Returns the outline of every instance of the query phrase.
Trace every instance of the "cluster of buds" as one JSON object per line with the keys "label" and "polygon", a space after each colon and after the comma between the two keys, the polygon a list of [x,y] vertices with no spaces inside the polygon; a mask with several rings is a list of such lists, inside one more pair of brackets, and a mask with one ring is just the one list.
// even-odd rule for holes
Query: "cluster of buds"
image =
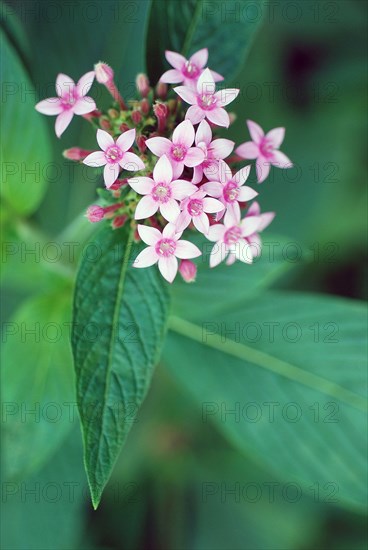
{"label": "cluster of buds", "polygon": [[[279,149],[285,134],[284,128],[276,128],[265,134],[261,127],[253,121],[247,120],[251,140],[239,145],[232,155],[235,144],[232,140],[212,136],[218,127],[228,127],[235,118],[224,109],[240,94],[236,88],[217,89],[217,83],[223,80],[222,76],[206,67],[208,58],[208,49],[202,49],[186,59],[178,53],[166,51],[166,59],[172,68],[164,73],[156,87],[152,88],[146,75],[140,74],[136,78],[137,97],[127,102],[122,97],[115,82],[113,69],[104,63],[98,63],[92,71],[81,77],[77,83],[64,74],[59,74],[56,81],[57,97],[41,101],[35,106],[38,111],[47,115],[57,115],[55,128],[58,138],[64,132],[75,114],[83,116],[95,129],[99,150],[89,151],[74,146],[63,153],[65,157],[94,168],[103,167],[104,188],[99,189],[101,204],[89,206],[86,216],[92,224],[108,218],[114,229],[139,220],[135,236],[147,245],[132,263],[135,268],[146,268],[156,263],[166,281],[172,282],[179,271],[185,281],[192,282],[196,276],[196,266],[191,260],[201,256],[201,250],[189,240],[180,239],[187,228],[197,231],[214,243],[209,260],[210,266],[215,267],[223,261],[230,265],[237,260],[250,264],[260,252],[261,241],[259,233],[270,224],[274,216],[273,212],[261,213],[258,202],[249,203],[259,194],[246,184],[252,165],[240,166],[243,160],[256,160],[256,171],[259,184],[266,179],[272,165],[287,169],[293,164]],[[95,78],[113,97],[113,105],[105,112],[99,111],[93,99],[87,95]],[[232,170],[234,163],[239,169]]]}

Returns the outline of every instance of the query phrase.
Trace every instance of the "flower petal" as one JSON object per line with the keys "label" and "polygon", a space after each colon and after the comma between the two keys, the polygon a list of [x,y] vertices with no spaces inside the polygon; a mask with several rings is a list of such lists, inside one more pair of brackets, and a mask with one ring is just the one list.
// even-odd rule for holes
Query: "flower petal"
{"label": "flower petal", "polygon": [[197,102],[197,97],[195,91],[190,88],[187,86],[178,86],[180,87],[175,87],[174,90],[185,102],[191,105],[195,105]]}
{"label": "flower petal", "polygon": [[194,194],[199,189],[195,185],[185,180],[174,180],[171,185],[172,193],[173,197],[178,200],[182,200]]}
{"label": "flower petal", "polygon": [[170,162],[167,156],[163,154],[157,162],[154,168],[153,173],[153,178],[156,183],[163,183],[170,184],[172,180],[173,174],[173,170]]}
{"label": "flower petal", "polygon": [[165,53],[166,60],[176,69],[180,71],[183,67],[187,61],[185,57],[184,58],[181,54],[172,51],[166,50]]}
{"label": "flower petal", "polygon": [[273,153],[272,163],[273,165],[283,169],[288,168],[292,168],[293,164],[289,158],[283,153],[281,151],[275,150]]}
{"label": "flower petal", "polygon": [[[212,249],[210,256],[210,266],[211,268],[215,267],[221,263],[225,258],[228,251],[226,246],[224,242],[220,241],[216,243]],[[211,226],[210,231],[211,229],[216,226]]]}
{"label": "flower petal", "polygon": [[179,124],[175,129],[173,133],[172,140],[173,143],[183,145],[188,148],[192,146],[195,137],[195,133],[193,125],[189,120],[185,120]]}
{"label": "flower petal", "polygon": [[155,264],[158,260],[158,256],[153,246],[149,246],[140,252],[134,261],[132,265],[136,268],[144,268],[149,267]]}
{"label": "flower petal", "polygon": [[240,91],[239,89],[232,89],[231,88],[227,89],[221,90],[215,93],[215,96],[217,100],[217,104],[219,107],[223,107],[235,100],[238,95]]}
{"label": "flower petal", "polygon": [[89,71],[91,72],[88,72],[79,79],[77,85],[76,85],[78,96],[81,97],[85,96],[89,91],[94,81],[95,76],[95,72],[93,71]]}
{"label": "flower petal", "polygon": [[235,152],[236,154],[245,159],[253,159],[257,158],[260,154],[258,145],[251,141],[247,142],[245,142],[236,148]]}
{"label": "flower petal", "polygon": [[208,240],[215,242],[222,240],[226,231],[226,227],[222,224],[217,224],[210,226],[210,228],[207,237]]}
{"label": "flower petal", "polygon": [[104,179],[106,187],[109,188],[115,182],[119,175],[120,169],[120,167],[118,163],[114,163],[116,164],[106,164],[104,170]]}
{"label": "flower petal", "polygon": [[205,117],[205,111],[202,110],[199,106],[195,105],[191,105],[187,111],[185,118],[186,120],[190,120],[193,124],[197,124],[202,121]]}
{"label": "flower petal", "polygon": [[161,76],[160,81],[161,82],[171,84],[175,84],[183,82],[184,78],[183,74],[178,70],[174,69],[172,69],[167,71]]}
{"label": "flower petal", "polygon": [[39,112],[43,114],[51,116],[52,115],[56,115],[60,114],[63,110],[60,99],[55,97],[53,98],[49,98],[39,102],[35,105],[35,109]]}
{"label": "flower petal", "polygon": [[224,184],[228,182],[233,179],[232,172],[230,168],[226,162],[222,160],[219,160],[219,172],[220,182]]}
{"label": "flower petal", "polygon": [[69,76],[62,73],[59,73],[56,80],[56,92],[59,97],[61,97],[65,94],[72,93],[75,87],[75,84],[73,80]]}
{"label": "flower petal", "polygon": [[187,152],[184,160],[184,164],[189,167],[193,167],[198,165],[200,164],[204,161],[205,157],[203,152],[200,148],[196,147],[190,147]]}
{"label": "flower petal", "polygon": [[111,135],[107,132],[103,130],[99,129],[97,131],[96,138],[99,145],[102,150],[104,151],[109,147],[115,144],[115,143]]}
{"label": "flower petal", "polygon": [[200,233],[207,234],[209,230],[210,225],[209,224],[209,220],[208,216],[204,213],[199,214],[201,215],[194,216],[192,220],[195,227]]}
{"label": "flower petal", "polygon": [[176,244],[176,248],[175,253],[176,256],[181,259],[190,259],[194,258],[199,257],[202,253],[198,247],[189,241],[185,240],[178,240]]}
{"label": "flower petal", "polygon": [[203,48],[192,55],[189,60],[191,64],[195,64],[198,68],[203,69],[207,63],[208,59],[208,50],[207,48]]}
{"label": "flower petal", "polygon": [[222,211],[224,208],[224,206],[219,200],[212,198],[207,197],[203,199],[203,203],[204,211],[208,213],[216,213]]}
{"label": "flower petal", "polygon": [[161,204],[159,208],[162,215],[167,221],[172,223],[175,224],[180,214],[180,209],[178,204],[174,199],[170,199],[168,202],[164,203]]}
{"label": "flower petal", "polygon": [[250,134],[252,139],[254,143],[259,144],[261,140],[264,136],[264,132],[260,126],[256,123],[254,121],[248,120],[247,119],[247,123]]}
{"label": "flower petal", "polygon": [[253,261],[252,247],[248,242],[243,239],[240,239],[236,244],[234,251],[236,258],[244,263],[251,264]]}
{"label": "flower petal", "polygon": [[136,130],[134,129],[130,129],[121,134],[116,141],[116,143],[122,151],[127,152],[132,146],[134,142],[136,135]]}
{"label": "flower petal", "polygon": [[210,94],[214,94],[216,89],[216,86],[212,75],[210,70],[208,68],[203,71],[203,72],[199,78],[197,84],[197,91],[199,95]]}
{"label": "flower petal", "polygon": [[216,198],[221,197],[223,192],[223,187],[220,182],[214,182],[210,181],[212,182],[208,182],[203,185],[202,185],[200,189],[205,192],[209,195]]}
{"label": "flower petal", "polygon": [[255,190],[247,186],[241,186],[239,189],[238,200],[241,202],[246,202],[255,198],[258,194]]}
{"label": "flower petal", "polygon": [[209,121],[218,126],[223,127],[229,127],[230,123],[230,119],[228,113],[223,108],[219,107],[214,109],[210,111],[206,111],[206,115]]}
{"label": "flower petal", "polygon": [[91,167],[99,167],[105,165],[107,162],[105,155],[103,151],[97,151],[90,154],[83,160],[83,164],[87,165]]}
{"label": "flower petal", "polygon": [[233,150],[235,142],[227,139],[219,138],[221,139],[215,139],[211,144],[209,148],[212,154],[213,158],[218,159],[223,159],[229,156]]}
{"label": "flower petal", "polygon": [[151,138],[147,139],[145,143],[152,153],[157,156],[160,157],[170,152],[172,146],[172,142],[169,139],[161,137],[153,137],[155,138]]}
{"label": "flower petal", "polygon": [[156,228],[140,224],[138,226],[138,233],[140,237],[144,243],[150,246],[154,246],[162,237],[161,232]]}
{"label": "flower petal", "polygon": [[193,173],[192,182],[194,184],[198,184],[202,181],[203,177],[203,168],[200,164],[199,166],[195,166],[193,169]]}
{"label": "flower petal", "polygon": [[122,159],[119,162],[120,166],[124,169],[128,171],[137,171],[142,170],[146,167],[145,166],[142,160],[136,154],[129,152],[125,152]]}
{"label": "flower petal", "polygon": [[256,201],[255,200],[249,208],[247,213],[247,217],[250,216],[256,216],[260,215],[260,211],[261,212],[259,203]]}
{"label": "flower petal", "polygon": [[138,193],[142,195],[145,195],[150,194],[155,182],[150,178],[148,177],[133,177],[135,178],[131,178],[127,181],[130,186]]}
{"label": "flower petal", "polygon": [[212,76],[215,82],[223,81],[224,79],[224,77],[218,73],[212,70],[210,70]]}
{"label": "flower petal", "polygon": [[72,110],[68,110],[61,113],[57,116],[55,123],[55,130],[56,134],[59,138],[66,129],[70,123],[74,115],[73,111]]}
{"label": "flower petal", "polygon": [[138,203],[135,212],[135,219],[144,219],[148,218],[157,212],[159,204],[150,196],[152,195],[145,195]]}
{"label": "flower petal", "polygon": [[249,176],[250,171],[252,166],[248,165],[240,169],[233,177],[233,179],[238,185],[239,186],[243,185]]}
{"label": "flower petal", "polygon": [[262,183],[268,176],[270,171],[270,163],[263,158],[265,157],[259,157],[257,160],[256,164],[256,168],[257,176],[258,183]]}
{"label": "flower petal", "polygon": [[73,110],[76,115],[83,115],[91,112],[95,110],[96,106],[95,101],[91,98],[87,96],[88,97],[81,97],[81,98],[77,100],[73,107]]}
{"label": "flower petal", "polygon": [[242,237],[246,237],[255,233],[259,230],[260,222],[260,218],[257,216],[246,216],[241,222]]}
{"label": "flower petal", "polygon": [[270,224],[273,220],[275,216],[275,213],[273,212],[268,212],[260,215],[260,225],[259,223],[258,231],[263,231],[266,227],[270,225]]}
{"label": "flower petal", "polygon": [[281,127],[278,127],[268,132],[266,135],[267,142],[271,144],[273,148],[278,149],[282,143],[284,139],[285,135],[285,128]]}
{"label": "flower petal", "polygon": [[176,221],[176,227],[178,231],[183,231],[187,228],[191,221],[191,217],[186,209],[180,213],[180,214]]}
{"label": "flower petal", "polygon": [[[212,137],[212,133],[211,128],[207,121],[206,120],[202,120],[197,129],[196,133],[195,142],[197,146],[200,142],[204,142],[207,146],[211,143]],[[212,146],[214,144],[211,144],[211,148]]]}
{"label": "flower petal", "polygon": [[170,283],[172,283],[177,273],[178,267],[178,261],[176,257],[172,255],[168,257],[161,257],[158,262],[158,266],[161,273],[164,278]]}

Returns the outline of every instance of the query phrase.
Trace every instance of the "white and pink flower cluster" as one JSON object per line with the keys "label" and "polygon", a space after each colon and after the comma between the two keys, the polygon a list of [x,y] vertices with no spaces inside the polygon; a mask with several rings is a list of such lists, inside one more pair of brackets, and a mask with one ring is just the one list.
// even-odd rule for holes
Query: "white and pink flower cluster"
{"label": "white and pink flower cluster", "polygon": [[[196,267],[192,259],[201,256],[201,250],[194,244],[180,237],[186,229],[195,229],[214,244],[209,259],[210,267],[215,267],[224,260],[228,266],[237,261],[251,263],[260,253],[260,232],[272,222],[274,212],[261,214],[258,202],[248,205],[259,193],[245,184],[250,174],[251,164],[234,170],[229,165],[239,164],[243,159],[256,159],[256,173],[259,184],[265,180],[272,165],[284,168],[292,167],[292,163],[279,149],[285,134],[284,128],[277,128],[265,134],[259,125],[248,119],[247,123],[252,140],[239,145],[232,156],[235,143],[228,139],[213,137],[217,127],[229,127],[231,119],[225,108],[239,95],[239,89],[231,88],[216,90],[216,83],[224,78],[207,68],[208,50],[203,48],[188,59],[177,53],[166,51],[166,59],[173,68],[165,72],[154,91],[145,75],[137,75],[137,87],[140,98],[126,103],[118,91],[112,69],[104,63],[96,64],[95,71],[85,74],[76,85],[71,78],[62,74],[58,75],[56,85],[57,97],[42,101],[36,105],[36,110],[48,115],[57,115],[56,134],[60,137],[76,113],[83,116],[97,128],[96,136],[100,151],[88,151],[75,147],[63,153],[68,159],[80,161],[91,167],[104,167],[103,174],[105,186],[112,193],[107,206],[94,205],[88,209],[87,216],[92,223],[105,218],[113,218],[112,227],[117,228],[127,222],[139,221],[136,236],[148,246],[138,254],[132,266],[144,269],[157,263],[162,276],[171,283],[179,272],[188,283],[195,279]],[[114,106],[105,113],[97,110],[94,100],[85,96],[95,79],[106,87],[114,98]],[[173,88],[171,98],[167,84],[182,84]],[[130,178],[125,172],[139,172]],[[182,101],[190,106],[186,109]]]}

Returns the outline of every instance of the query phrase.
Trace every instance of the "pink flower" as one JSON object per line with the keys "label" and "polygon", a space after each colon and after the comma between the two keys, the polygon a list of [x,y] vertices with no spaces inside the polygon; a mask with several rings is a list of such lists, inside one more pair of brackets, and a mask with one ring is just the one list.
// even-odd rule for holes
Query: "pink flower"
{"label": "pink flower", "polygon": [[91,97],[86,96],[92,85],[95,75],[94,71],[90,71],[80,78],[77,84],[68,76],[64,74],[58,74],[56,81],[56,92],[58,97],[49,98],[39,102],[35,107],[38,112],[47,115],[58,115],[55,124],[55,130],[57,137],[60,137],[70,123],[74,115],[84,115],[96,110],[96,105],[94,101]]}
{"label": "pink flower", "polygon": [[141,199],[137,205],[135,213],[135,219],[142,219],[147,218],[153,215],[159,210],[163,217],[168,221],[174,223],[177,219],[180,213],[180,209],[177,200],[181,200],[197,191],[197,187],[185,180],[177,180],[173,181],[173,172],[171,164],[166,155],[164,155],[158,160],[153,171],[153,179],[149,177],[136,177],[128,180],[129,185],[138,193],[145,196]]}
{"label": "pink flower", "polygon": [[207,234],[209,229],[209,219],[206,213],[217,213],[225,209],[223,205],[219,200],[213,198],[205,197],[205,193],[201,191],[197,191],[197,192],[183,200],[181,204],[182,211],[177,219],[176,226],[179,231],[184,231],[192,221],[197,230],[202,233]]}
{"label": "pink flower", "polygon": [[236,153],[241,157],[245,159],[257,159],[256,167],[258,183],[262,183],[269,174],[271,164],[281,168],[290,168],[294,165],[287,156],[278,150],[284,139],[285,133],[285,129],[280,127],[272,130],[265,135],[261,127],[256,123],[247,119],[248,128],[253,141],[246,142],[242,144],[236,149]]}
{"label": "pink flower", "polygon": [[219,160],[228,157],[232,151],[235,143],[231,140],[219,138],[212,141],[212,132],[210,126],[206,120],[202,120],[197,129],[195,140],[196,146],[202,150],[205,157],[202,163],[194,168],[193,179],[193,183],[201,183],[203,176],[203,172],[209,180],[216,180],[219,176],[218,172]]}
{"label": "pink flower", "polygon": [[[247,166],[241,169],[233,176],[230,167],[222,160],[219,160],[219,182],[210,181],[201,186],[201,190],[204,191],[211,196],[219,199],[227,210],[233,213],[233,216],[240,216],[240,209],[239,202],[245,202],[251,200],[259,194],[256,191],[249,187],[243,185],[249,176],[250,166]],[[217,216],[217,221],[222,217],[221,214]]]}
{"label": "pink flower", "polygon": [[168,282],[172,283],[178,271],[178,262],[177,258],[184,259],[189,259],[197,257],[201,255],[201,251],[195,245],[188,241],[184,240],[179,240],[182,233],[178,233],[174,225],[170,223],[164,227],[162,234],[158,229],[143,225],[138,225],[138,233],[144,243],[148,245],[137,257],[133,263],[133,267],[140,268],[148,267],[158,262],[159,269],[162,275]]}
{"label": "pink flower", "polygon": [[[175,68],[165,72],[160,79],[160,82],[171,84],[182,83],[186,86],[193,88],[195,88],[198,80],[208,60],[208,49],[205,48],[198,51],[194,54],[188,60],[178,53],[170,51],[165,51],[165,56],[169,64]],[[215,82],[222,81],[223,77],[214,71],[210,71]]]}
{"label": "pink flower", "polygon": [[146,145],[156,156],[161,157],[165,154],[170,161],[173,168],[173,173],[175,178],[179,178],[183,171],[185,166],[191,167],[196,166],[204,160],[204,154],[202,150],[196,147],[191,147],[194,141],[195,135],[194,127],[189,120],[185,120],[176,127],[173,133],[172,142],[168,138],[160,137],[154,137],[146,140]]}
{"label": "pink flower", "polygon": [[97,167],[105,165],[104,172],[104,179],[106,187],[109,189],[118,178],[120,170],[137,171],[145,168],[144,164],[140,158],[135,154],[127,151],[132,147],[136,133],[135,129],[128,130],[119,136],[115,142],[111,135],[103,130],[97,129],[97,141],[102,151],[93,152],[84,159],[83,163],[92,167]]}
{"label": "pink flower", "polygon": [[215,125],[227,127],[230,125],[230,119],[228,114],[223,107],[232,102],[237,96],[240,90],[238,89],[225,89],[216,92],[215,82],[209,69],[206,69],[201,75],[198,80],[197,85],[195,90],[187,86],[180,86],[173,89],[183,100],[191,105],[186,114],[186,119],[191,121],[193,124],[197,124],[206,118]]}
{"label": "pink flower", "polygon": [[224,224],[217,224],[210,227],[207,237],[210,241],[217,242],[211,251],[210,260],[210,267],[215,267],[223,261],[227,256],[227,265],[231,265],[237,259],[245,263],[252,263],[253,259],[252,247],[248,242],[247,238],[258,230],[260,221],[257,216],[249,216],[240,221],[240,214],[234,215],[229,211],[225,213]]}
{"label": "pink flower", "polygon": [[262,231],[267,227],[268,227],[275,217],[275,213],[271,212],[261,213],[259,203],[255,201],[250,207],[246,215],[245,219],[255,216],[259,219],[259,224],[256,232],[251,235],[247,236],[246,239],[249,243],[253,245],[253,257],[259,256],[261,252],[261,248],[262,244],[261,238],[258,233]]}

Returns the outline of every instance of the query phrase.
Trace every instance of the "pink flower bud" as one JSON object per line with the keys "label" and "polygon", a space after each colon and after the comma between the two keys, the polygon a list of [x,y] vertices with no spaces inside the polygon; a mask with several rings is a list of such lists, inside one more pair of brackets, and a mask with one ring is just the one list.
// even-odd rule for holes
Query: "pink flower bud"
{"label": "pink flower bud", "polygon": [[146,137],[142,135],[141,135],[137,137],[136,140],[137,145],[140,152],[143,153],[145,152],[147,148],[146,143]]}
{"label": "pink flower bud", "polygon": [[78,147],[74,147],[64,151],[63,154],[64,158],[69,159],[67,160],[79,161],[83,160],[93,151],[84,150]]}
{"label": "pink flower bud", "polygon": [[161,99],[165,100],[167,96],[168,88],[167,84],[163,82],[159,82],[156,87],[156,95]]}
{"label": "pink flower bud", "polygon": [[144,98],[149,94],[150,90],[150,86],[148,78],[145,74],[142,73],[137,75],[136,79],[136,83],[137,89],[140,95]]}
{"label": "pink flower bud", "polygon": [[150,109],[150,105],[149,101],[146,98],[142,99],[142,100],[140,104],[141,112],[145,115],[147,115],[149,113]]}
{"label": "pink flower bud", "polygon": [[99,120],[99,122],[101,129],[106,130],[111,130],[111,126],[110,122],[107,118],[101,117]]}
{"label": "pink flower bud", "polygon": [[119,130],[123,133],[128,130],[130,129],[128,125],[126,123],[122,123],[119,128]]}
{"label": "pink flower bud", "polygon": [[108,114],[111,119],[115,119],[118,118],[119,114],[119,112],[115,109],[109,109],[108,112]]}
{"label": "pink flower bud", "polygon": [[112,68],[107,65],[106,63],[100,62],[94,66],[94,67],[96,78],[97,81],[101,84],[106,84],[112,81],[113,81],[114,76],[114,72]]}
{"label": "pink flower bud", "polygon": [[188,260],[181,260],[179,268],[179,271],[182,277],[185,282],[190,283],[194,282],[196,280],[197,268],[197,267],[192,261]]}
{"label": "pink flower bud", "polygon": [[105,212],[104,208],[101,207],[97,205],[92,205],[87,209],[86,216],[87,218],[90,222],[95,223],[100,221],[104,218]]}
{"label": "pink flower bud", "polygon": [[132,111],[131,116],[132,120],[135,125],[139,124],[142,120],[142,116],[140,112],[136,110],[134,111]]}
{"label": "pink flower bud", "polygon": [[119,215],[121,216],[116,216],[111,224],[113,229],[116,229],[123,226],[127,220],[128,219],[126,215]]}
{"label": "pink flower bud", "polygon": [[153,107],[153,109],[155,114],[158,119],[166,119],[168,115],[168,108],[166,104],[158,102],[157,101]]}

